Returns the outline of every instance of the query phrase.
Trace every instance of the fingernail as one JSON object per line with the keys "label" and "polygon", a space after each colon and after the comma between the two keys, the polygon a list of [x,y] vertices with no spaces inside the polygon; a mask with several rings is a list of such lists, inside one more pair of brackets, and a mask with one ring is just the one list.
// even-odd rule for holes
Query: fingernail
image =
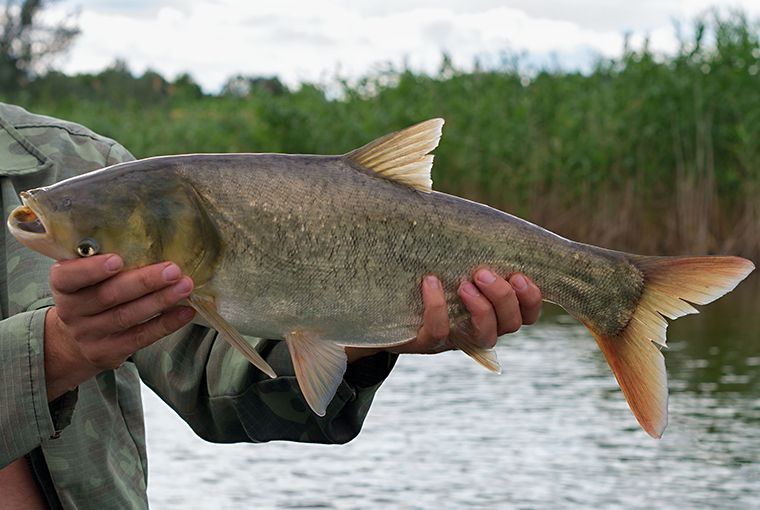
{"label": "fingernail", "polygon": [[425,280],[426,280],[428,287],[432,290],[437,290],[439,287],[439,282],[437,277],[435,276],[429,275],[431,276],[426,276]]}
{"label": "fingernail", "polygon": [[176,294],[182,295],[186,294],[190,292],[192,287],[190,278],[181,278],[175,285],[174,283],[173,289]]}
{"label": "fingernail", "polygon": [[109,272],[114,272],[120,269],[122,265],[121,257],[114,255],[107,259],[104,263],[105,269]]}
{"label": "fingernail", "polygon": [[174,264],[170,264],[163,270],[162,275],[163,279],[168,283],[173,282],[180,278],[181,272],[178,266]]}
{"label": "fingernail", "polygon": [[517,273],[510,281],[511,285],[517,289],[520,290],[524,290],[526,289],[528,285],[526,280],[522,275],[518,274]]}
{"label": "fingernail", "polygon": [[185,322],[189,322],[193,318],[195,314],[195,310],[191,308],[187,308],[180,312],[179,317],[180,321]]}
{"label": "fingernail", "polygon": [[463,282],[461,286],[460,285],[460,290],[462,290],[468,294],[474,297],[476,297],[480,296],[480,292],[477,289],[472,283],[468,282]]}
{"label": "fingernail", "polygon": [[496,278],[494,274],[490,271],[485,270],[479,272],[477,276],[478,281],[486,285],[488,285],[494,282]]}

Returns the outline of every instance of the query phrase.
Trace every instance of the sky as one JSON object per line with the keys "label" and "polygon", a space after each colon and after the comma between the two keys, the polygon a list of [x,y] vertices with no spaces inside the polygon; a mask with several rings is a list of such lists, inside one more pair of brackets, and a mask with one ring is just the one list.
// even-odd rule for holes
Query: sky
{"label": "sky", "polygon": [[671,53],[677,46],[675,22],[687,29],[692,19],[710,7],[739,7],[755,18],[760,18],[760,0],[367,0],[61,0],[48,8],[47,17],[77,12],[75,20],[82,32],[70,52],[57,63],[58,68],[66,73],[99,72],[120,58],[138,75],[151,68],[170,80],[186,72],[208,93],[217,93],[228,79],[237,75],[277,77],[293,88],[302,82],[327,82],[337,76],[349,79],[360,77],[380,69],[409,67],[418,71],[437,72],[445,52],[459,69],[470,69],[477,59],[485,65],[497,65],[504,56],[519,55],[528,66],[561,66],[567,69],[587,69],[597,56],[614,57],[622,53],[625,34],[630,34],[633,45],[640,45],[647,36],[654,50]]}

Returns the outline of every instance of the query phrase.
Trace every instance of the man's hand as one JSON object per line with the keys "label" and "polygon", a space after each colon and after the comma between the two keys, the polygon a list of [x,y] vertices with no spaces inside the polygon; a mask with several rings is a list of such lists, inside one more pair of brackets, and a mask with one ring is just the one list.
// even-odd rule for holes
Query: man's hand
{"label": "man's hand", "polygon": [[[480,340],[482,348],[492,348],[496,343],[498,336],[515,332],[523,325],[533,324],[538,318],[542,303],[540,290],[523,275],[513,273],[508,282],[488,269],[481,269],[474,274],[474,283],[466,281],[459,286],[458,293],[472,315],[472,323],[480,334]],[[422,326],[415,341],[390,349],[394,352],[405,353],[427,353],[432,354],[453,349],[453,345],[446,341],[449,331],[449,320],[446,302],[440,283],[435,276],[430,275],[425,278],[423,284],[423,298],[425,309]]]}
{"label": "man's hand", "polygon": [[[458,293],[472,315],[472,323],[480,334],[481,347],[490,348],[494,346],[498,336],[516,331],[523,325],[533,324],[538,318],[542,303],[541,293],[537,286],[521,274],[512,274],[508,282],[488,269],[481,269],[474,274],[474,283],[466,281],[459,286]],[[438,278],[429,274],[423,281],[422,287],[423,301],[425,306],[423,325],[414,341],[403,345],[386,349],[392,352],[403,353],[433,354],[456,348],[447,339],[450,327],[447,307],[443,290]],[[347,347],[346,351],[350,362],[382,350]]]}
{"label": "man's hand", "polygon": [[48,400],[51,401],[105,369],[116,369],[134,352],[177,330],[192,320],[195,314],[192,308],[185,306],[174,307],[192,292],[193,283],[191,278],[181,275],[179,267],[170,261],[120,273],[123,263],[119,256],[108,254],[55,263],[50,270],[50,285],[55,306],[48,310],[45,320],[45,365]]}

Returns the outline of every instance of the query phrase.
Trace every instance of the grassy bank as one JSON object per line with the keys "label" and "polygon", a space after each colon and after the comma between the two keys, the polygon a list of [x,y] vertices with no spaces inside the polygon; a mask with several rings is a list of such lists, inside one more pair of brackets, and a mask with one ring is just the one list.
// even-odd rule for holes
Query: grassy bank
{"label": "grassy bank", "polygon": [[65,77],[53,74],[6,98],[30,109],[79,122],[120,141],[138,157],[172,153],[258,151],[330,154],[346,152],[381,135],[431,117],[445,117],[446,124],[433,175],[435,189],[482,201],[519,215],[573,239],[642,253],[735,253],[758,259],[760,242],[760,28],[737,14],[722,18],[706,17],[684,34],[680,51],[672,55],[655,55],[647,49],[626,52],[620,59],[601,61],[590,75],[545,70],[527,80],[510,62],[499,68],[463,73],[445,62],[438,77],[399,71],[380,72],[353,84],[339,84],[342,99],[329,101],[321,87],[305,84],[297,91],[289,91],[274,80],[242,80],[219,97],[203,95],[187,76],[170,83],[152,72],[136,79],[119,66],[96,76]]}

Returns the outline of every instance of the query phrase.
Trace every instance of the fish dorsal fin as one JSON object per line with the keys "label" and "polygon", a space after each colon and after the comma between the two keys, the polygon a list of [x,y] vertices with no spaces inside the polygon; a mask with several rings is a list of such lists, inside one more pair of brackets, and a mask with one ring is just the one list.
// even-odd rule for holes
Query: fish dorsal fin
{"label": "fish dorsal fin", "polygon": [[414,125],[403,130],[386,135],[345,155],[351,160],[385,177],[427,193],[432,192],[431,170],[434,156],[429,154],[438,144],[442,133],[443,119],[437,118]]}

